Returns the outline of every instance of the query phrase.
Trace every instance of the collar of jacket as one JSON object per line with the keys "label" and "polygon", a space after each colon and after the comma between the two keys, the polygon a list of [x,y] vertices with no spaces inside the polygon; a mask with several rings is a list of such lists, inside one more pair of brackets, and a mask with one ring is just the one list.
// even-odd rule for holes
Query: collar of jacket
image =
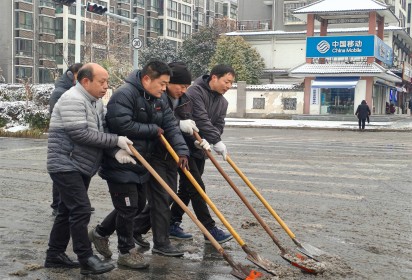
{"label": "collar of jacket", "polygon": [[91,101],[89,102],[95,102],[99,99],[93,96],[89,93],[86,90],[80,83],[77,83],[76,85],[76,89],[77,89],[83,94]]}

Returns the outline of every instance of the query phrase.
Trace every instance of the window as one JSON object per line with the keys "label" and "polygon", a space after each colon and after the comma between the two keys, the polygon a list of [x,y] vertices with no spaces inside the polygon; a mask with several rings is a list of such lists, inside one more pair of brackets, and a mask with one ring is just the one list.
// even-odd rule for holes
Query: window
{"label": "window", "polygon": [[145,7],[145,0],[134,0],[134,5],[138,7],[143,8]]}
{"label": "window", "polygon": [[130,4],[130,0],[117,0],[118,5],[119,3]]}
{"label": "window", "polygon": [[192,20],[191,13],[192,15],[192,10],[190,6],[182,5],[182,20],[184,21],[191,22]]}
{"label": "window", "polygon": [[33,30],[33,16],[31,13],[23,12],[19,11],[21,12],[16,12],[16,28],[21,28],[26,29]]}
{"label": "window", "polygon": [[42,42],[40,43],[39,44],[39,48],[40,58],[54,60],[55,58],[55,48],[54,43],[48,43]]}
{"label": "window", "polygon": [[174,18],[178,19],[178,5],[176,1],[173,1],[169,0],[168,3],[169,8],[168,9],[168,16]]}
{"label": "window", "polygon": [[30,67],[22,67],[18,66],[15,68],[16,78],[16,82],[21,82],[20,79],[25,79],[32,78],[32,68]]}
{"label": "window", "polygon": [[157,19],[150,18],[148,21],[148,30],[151,32],[159,32],[159,23]]}
{"label": "window", "polygon": [[70,65],[71,65],[75,63],[75,44],[68,44],[68,54],[67,61],[68,59],[67,64]]}
{"label": "window", "polygon": [[55,23],[54,18],[49,17],[45,16],[41,16],[40,19],[40,32],[43,33],[47,33],[54,34],[55,32]]}
{"label": "window", "polygon": [[63,13],[63,5],[59,4],[56,4],[55,10],[56,8],[55,12],[56,14],[60,14]]}
{"label": "window", "polygon": [[60,18],[56,18],[55,23],[55,33],[56,37],[54,38],[58,39],[62,39],[63,37],[63,18],[59,17]]}
{"label": "window", "polygon": [[51,0],[40,0],[39,5],[40,7],[44,6],[42,7],[46,6],[44,7],[49,7],[53,8],[54,6],[54,2]]}
{"label": "window", "polygon": [[138,28],[140,28],[144,29],[144,16],[139,14],[136,15],[136,16],[138,23]]}
{"label": "window", "polygon": [[22,56],[32,56],[32,48],[33,42],[30,40],[21,39],[17,39],[15,40],[16,46],[16,54]]}
{"label": "window", "polygon": [[301,20],[297,18],[292,14],[292,10],[305,6],[307,1],[294,1],[286,2],[285,0],[284,5],[284,24],[305,24]]}
{"label": "window", "polygon": [[178,33],[177,28],[177,23],[176,21],[168,20],[167,23],[168,24],[167,29],[167,36],[177,38]]}
{"label": "window", "polygon": [[57,44],[56,53],[55,58],[56,64],[63,64],[63,44]]}
{"label": "window", "polygon": [[190,37],[191,33],[191,25],[182,24],[181,27],[182,25],[182,39],[188,39],[186,38]]}
{"label": "window", "polygon": [[68,18],[68,39],[75,40],[76,28],[76,20],[71,18]]}
{"label": "window", "polygon": [[51,69],[39,68],[39,83],[53,83],[54,81],[52,73],[53,70]]}
{"label": "window", "polygon": [[129,18],[130,16],[130,12],[126,10],[122,9],[118,9],[117,12],[117,14],[122,16],[125,17]]}

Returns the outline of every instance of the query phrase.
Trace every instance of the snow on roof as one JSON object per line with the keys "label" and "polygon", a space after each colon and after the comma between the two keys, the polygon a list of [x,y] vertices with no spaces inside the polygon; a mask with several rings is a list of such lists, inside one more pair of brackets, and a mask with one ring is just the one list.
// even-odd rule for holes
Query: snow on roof
{"label": "snow on roof", "polygon": [[337,12],[351,12],[381,10],[388,10],[389,6],[381,2],[374,0],[347,0],[341,1],[343,0],[338,1],[334,0],[320,0],[322,1],[315,2],[305,6],[298,8],[293,11],[294,14],[306,14],[311,13],[318,14],[316,13]]}
{"label": "snow on roof", "polygon": [[[273,31],[269,30],[271,31],[237,31],[225,33],[225,35],[230,36],[248,36],[271,35],[300,35],[298,34],[306,35],[307,31],[306,30],[298,31],[285,31],[279,30]],[[328,34],[333,33],[349,33],[364,32],[368,32],[368,27],[359,27],[355,28],[328,28]],[[402,27],[396,26],[388,26],[384,27],[385,32],[386,31],[397,31],[404,30]],[[320,29],[315,29],[314,33],[320,33]]]}
{"label": "snow on roof", "polygon": [[[248,85],[247,84],[246,89],[251,90],[291,90],[296,88],[300,86],[299,84],[265,84],[263,85]],[[235,82],[232,86],[232,88],[237,88],[237,84]]]}

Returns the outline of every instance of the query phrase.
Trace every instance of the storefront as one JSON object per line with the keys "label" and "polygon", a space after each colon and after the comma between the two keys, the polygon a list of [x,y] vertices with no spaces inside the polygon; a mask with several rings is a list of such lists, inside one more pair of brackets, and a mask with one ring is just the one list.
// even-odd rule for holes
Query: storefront
{"label": "storefront", "polygon": [[359,77],[319,77],[314,80],[312,84],[312,89],[317,89],[318,93],[320,97],[319,107],[319,114],[325,115],[326,114],[353,114],[354,110],[355,88],[359,80]]}

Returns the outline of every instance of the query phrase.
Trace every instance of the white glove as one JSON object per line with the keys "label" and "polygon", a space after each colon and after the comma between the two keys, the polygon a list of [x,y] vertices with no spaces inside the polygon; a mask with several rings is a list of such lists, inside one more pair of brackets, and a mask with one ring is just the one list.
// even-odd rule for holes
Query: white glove
{"label": "white glove", "polygon": [[129,163],[136,164],[136,161],[124,150],[120,149],[115,155],[115,157],[118,162],[122,164]]}
{"label": "white glove", "polygon": [[133,154],[129,148],[128,146],[129,144],[131,145],[134,143],[125,136],[118,136],[118,139],[117,146],[122,149],[126,151],[128,154],[133,155]]}
{"label": "white glove", "polygon": [[193,131],[199,132],[199,130],[196,126],[195,122],[193,120],[189,119],[185,120],[180,120],[179,124],[181,132],[187,133],[191,135],[193,135]]}
{"label": "white glove", "polygon": [[216,153],[223,156],[223,158],[226,162],[227,149],[226,145],[221,141],[217,142],[219,143],[214,144],[213,148]]}
{"label": "white glove", "polygon": [[206,139],[202,139],[202,141],[200,142],[197,140],[195,140],[194,144],[196,148],[200,149],[209,150],[210,152],[211,148],[210,145]]}

